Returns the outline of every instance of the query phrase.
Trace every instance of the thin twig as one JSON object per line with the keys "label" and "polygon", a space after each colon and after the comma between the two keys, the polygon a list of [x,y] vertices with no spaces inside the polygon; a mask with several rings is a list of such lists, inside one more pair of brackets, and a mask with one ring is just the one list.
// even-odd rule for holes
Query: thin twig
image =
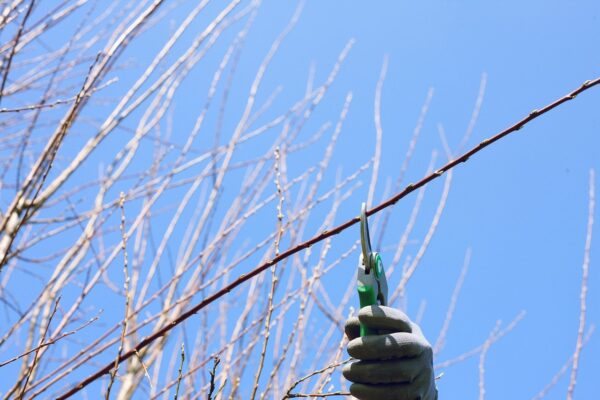
{"label": "thin twig", "polygon": [[4,96],[4,91],[5,87],[11,67],[12,62],[15,55],[26,23],[30,16],[33,9],[35,5],[35,0],[31,0],[28,7],[23,19],[20,24],[13,42],[10,53],[5,59],[3,63],[4,68],[4,72],[0,86],[0,103]]}
{"label": "thin twig", "polygon": [[28,355],[35,351],[41,348],[49,346],[59,341],[64,338],[74,334],[86,327],[92,323],[98,320],[98,317],[94,317],[85,323],[79,327],[73,330],[64,333],[59,336],[45,342],[39,345],[33,349],[0,363],[0,367],[2,367]]}
{"label": "thin twig", "polygon": [[367,198],[367,207],[371,206],[374,199],[374,195],[376,186],[381,159],[381,155],[383,131],[381,120],[381,99],[383,86],[387,72],[389,58],[386,54],[384,58],[379,77],[376,87],[374,105],[374,121],[376,133],[375,150],[373,161],[372,175]]}
{"label": "thin twig", "polygon": [[220,358],[217,356],[215,356],[213,366],[211,371],[209,372],[210,376],[210,387],[207,398],[208,400],[212,400],[215,387],[215,379],[217,366],[218,366],[220,362]]}
{"label": "thin twig", "polygon": [[[434,365],[434,369],[437,370],[443,368],[447,368],[453,365],[461,362],[480,353],[485,345],[482,344],[454,358]],[[507,326],[507,327],[498,332],[493,338],[493,343],[499,340],[514,329],[519,322],[523,319],[525,315],[525,311],[521,311]]]}
{"label": "thin twig", "polygon": [[420,264],[420,262],[424,256],[429,245],[434,236],[446,205],[452,181],[453,171],[449,171],[446,177],[438,205],[435,213],[428,230],[414,258],[403,273],[399,283],[396,289],[390,297],[389,302],[391,305],[400,295],[400,298],[404,298],[406,287],[409,281],[414,274]]}
{"label": "thin twig", "polygon": [[480,355],[478,371],[479,369],[479,400],[485,400],[485,359],[488,351],[499,331],[501,322],[498,320],[494,328],[490,333],[487,339],[484,343]]}
{"label": "thin twig", "polygon": [[[277,284],[278,278],[276,274],[276,264],[271,267],[271,275],[272,279],[267,304],[267,311],[264,328],[264,337],[263,344],[252,390],[250,399],[254,400],[258,389],[260,378],[264,365],[265,358],[271,330],[271,319],[273,311],[273,299]],[[282,209],[284,201],[281,183],[281,168],[280,164],[281,160],[279,146],[275,150],[275,183],[279,201],[277,205],[277,235],[275,239],[275,256],[278,256],[280,251],[280,243],[283,233],[283,216]]]}
{"label": "thin twig", "polygon": [[136,356],[144,371],[144,374],[148,380],[149,385],[151,389],[153,389],[153,385],[152,380],[149,374],[147,367],[143,361],[143,360],[139,352],[136,352]]}
{"label": "thin twig", "polygon": [[[531,400],[540,400],[546,396],[552,388],[553,388],[572,365],[574,357],[572,353],[569,358],[563,365],[559,371],[555,374],[547,385],[539,392]],[[593,334],[595,330],[595,325],[591,325],[583,341],[582,346],[584,347],[587,343]]]}
{"label": "thin twig", "polygon": [[180,388],[180,384],[182,379],[182,375],[183,367],[185,359],[185,348],[183,343],[182,342],[181,348],[181,352],[180,363],[178,371],[178,374],[176,388],[174,398],[174,400],[177,400],[178,398]]}
{"label": "thin twig", "polygon": [[53,308],[47,323],[45,327],[41,338],[40,339],[40,344],[37,348],[35,352],[34,358],[29,368],[20,392],[19,398],[23,399],[26,390],[30,379],[33,372],[37,364],[38,360],[39,353],[43,346],[40,345],[45,341],[45,337],[50,327],[50,324],[57,310],[59,301],[61,300],[59,296],[54,303]]}
{"label": "thin twig", "polygon": [[290,398],[297,398],[314,397],[318,398],[323,397],[346,396],[350,396],[352,394],[348,392],[336,391],[338,392],[320,393],[310,393],[306,394],[300,393],[291,394],[287,397]]}
{"label": "thin twig", "polygon": [[[130,301],[129,288],[128,257],[127,252],[127,233],[125,227],[126,220],[125,217],[124,205],[125,199],[125,194],[121,191],[119,204],[121,211],[121,220],[120,227],[122,236],[121,247],[123,254],[124,291],[125,299],[125,313],[123,321],[119,346],[116,358],[115,356],[114,366],[110,374],[110,379],[105,396],[107,400],[110,400],[110,392],[117,374],[119,365],[119,360],[122,354],[124,347],[128,321],[129,317],[129,305]],[[139,354],[136,350],[134,354]]]}
{"label": "thin twig", "polygon": [[299,384],[307,380],[316,375],[318,375],[326,371],[348,363],[354,359],[350,358],[342,361],[331,364],[321,369],[314,371],[309,374],[304,376],[296,381],[290,386],[282,400],[285,400],[286,398],[301,397],[307,397],[313,395],[296,395],[291,393]]}
{"label": "thin twig", "polygon": [[487,84],[487,73],[484,72],[481,77],[479,90],[478,94],[467,129],[458,147],[458,151],[461,151],[468,142],[473,132],[480,113],[484,98],[486,88]]}
{"label": "thin twig", "polygon": [[[77,96],[66,99],[58,99],[51,103],[45,103],[33,104],[16,108],[0,108],[0,113],[18,113],[26,111],[37,110],[47,108],[53,108],[62,105],[71,103],[77,100]],[[100,86],[95,88],[88,93],[84,94],[84,96],[89,98],[96,92],[118,81],[118,79],[114,78],[106,83]]]}
{"label": "thin twig", "polygon": [[[408,220],[405,226],[402,234],[396,246],[393,258],[386,272],[387,276],[392,276],[393,272],[400,262],[405,249],[408,244],[410,235],[411,235],[416,224],[417,220],[423,201],[427,187],[425,186],[420,188],[416,196],[415,201]],[[434,168],[435,162],[437,158],[437,151],[433,150],[427,170],[429,174]],[[406,262],[408,262],[409,257],[407,257]]]}
{"label": "thin twig", "polygon": [[459,295],[467,273],[470,264],[471,256],[471,249],[468,247],[464,260],[460,275],[453,291],[444,322],[434,346],[433,349],[434,354],[439,353],[443,348],[445,344],[445,339],[452,319]]}
{"label": "thin twig", "polygon": [[[402,183],[403,183],[404,177],[408,168],[413,155],[425,121],[434,93],[434,88],[429,88],[426,99],[422,106],[416,125],[413,130],[412,136],[407,150],[403,158],[403,161],[398,174],[394,187],[394,191],[399,191]],[[381,224],[381,228],[379,231],[379,236],[377,240],[377,246],[374,248],[382,248],[383,237],[385,233],[391,214],[391,209],[388,209],[384,214]]]}
{"label": "thin twig", "polygon": [[573,356],[573,360],[567,395],[567,400],[572,400],[577,378],[580,354],[583,347],[583,341],[586,317],[586,303],[588,287],[587,284],[589,273],[590,258],[595,206],[595,172],[592,168],[589,173],[589,194],[587,230],[584,253],[584,258],[582,268],[582,276],[580,298],[580,308],[579,323],[576,347]]}

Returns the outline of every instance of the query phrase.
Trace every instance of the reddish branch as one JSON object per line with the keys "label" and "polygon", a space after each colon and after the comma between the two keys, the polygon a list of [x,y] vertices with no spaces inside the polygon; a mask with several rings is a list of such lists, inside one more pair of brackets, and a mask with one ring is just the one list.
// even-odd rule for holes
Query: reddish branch
{"label": "reddish branch", "polygon": [[[158,339],[164,336],[171,330],[207,306],[228,293],[243,283],[260,274],[273,265],[327,238],[338,234],[359,222],[361,217],[357,216],[330,230],[326,230],[304,242],[283,252],[269,261],[255,268],[247,274],[243,274],[234,281],[220,290],[202,300],[190,309],[141,341],[134,347],[120,356],[118,363],[125,361]],[[538,110],[534,110],[528,115],[508,128],[481,142],[457,158],[451,161],[436,171],[426,176],[418,182],[410,184],[394,196],[367,211],[367,215],[369,216],[393,205],[409,194],[441,176],[448,171],[490,145],[506,136],[519,130],[528,123],[564,103],[575,98],[579,94],[595,86],[600,84],[600,77],[593,80],[589,80],[573,91]],[[56,399],[67,399],[88,385],[111,371],[116,362],[112,361],[77,384],[65,393],[61,395]]]}

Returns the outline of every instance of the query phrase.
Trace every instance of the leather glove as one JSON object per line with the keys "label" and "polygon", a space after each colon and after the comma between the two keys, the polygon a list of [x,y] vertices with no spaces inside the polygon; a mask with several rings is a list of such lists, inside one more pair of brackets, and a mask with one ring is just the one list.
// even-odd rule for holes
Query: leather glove
{"label": "leather glove", "polygon": [[[360,309],[358,317],[352,317],[346,322],[345,331],[350,341],[347,348],[349,355],[359,360],[342,368],[344,377],[353,383],[350,387],[351,394],[361,400],[438,400],[433,367],[433,355],[431,346],[423,335],[419,326],[413,323],[402,311],[389,307],[373,305]],[[376,330],[378,334],[360,337],[360,323]]]}

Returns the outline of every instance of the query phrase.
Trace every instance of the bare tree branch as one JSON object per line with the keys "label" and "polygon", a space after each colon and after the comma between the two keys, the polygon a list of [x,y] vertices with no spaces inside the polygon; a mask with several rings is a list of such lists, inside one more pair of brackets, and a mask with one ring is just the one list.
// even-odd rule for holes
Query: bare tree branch
{"label": "bare tree branch", "polygon": [[[293,255],[345,230],[358,222],[360,217],[355,217],[337,226],[323,232],[283,252],[279,255],[260,265],[248,273],[243,275],[193,306],[189,310],[182,313],[177,317],[142,340],[129,351],[123,354],[119,362],[129,359],[138,351],[142,350],[158,339],[163,337],[171,330],[207,306],[228,293],[245,282],[260,274],[265,270]],[[384,209],[393,205],[409,194],[439,177],[459,164],[465,162],[474,155],[504,137],[521,129],[527,124],[566,102],[572,100],[581,93],[599,84],[600,84],[600,78],[584,82],[580,87],[538,110],[534,110],[528,115],[504,130],[483,141],[462,155],[446,164],[433,173],[426,176],[418,182],[409,185],[403,190],[392,197],[367,211],[367,215],[372,215]],[[78,383],[57,398],[65,399],[70,397],[85,387],[110,371],[113,364],[109,363]]]}

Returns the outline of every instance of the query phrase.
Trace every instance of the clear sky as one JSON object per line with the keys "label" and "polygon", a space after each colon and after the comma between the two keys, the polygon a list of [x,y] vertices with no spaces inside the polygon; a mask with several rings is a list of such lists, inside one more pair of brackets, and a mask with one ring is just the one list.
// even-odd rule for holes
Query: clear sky
{"label": "clear sky", "polygon": [[[318,195],[335,185],[338,174],[345,177],[370,160],[376,149],[374,106],[376,87],[384,60],[389,63],[381,94],[382,147],[380,168],[372,206],[391,195],[424,103],[430,95],[430,104],[403,186],[425,176],[434,151],[436,168],[447,162],[439,132],[442,128],[454,157],[600,74],[600,2],[592,0],[573,2],[547,0],[482,2],[453,0],[421,1],[307,1],[296,26],[285,39],[267,71],[257,97],[257,109],[277,87],[282,87],[271,108],[257,121],[264,124],[302,98],[312,69],[315,85],[324,82],[347,42],[355,41],[335,81],[298,140],[303,143],[326,121],[336,122],[350,91],[353,99]],[[486,399],[530,399],[545,387],[574,352],[579,321],[582,267],[586,234],[590,169],[596,169],[596,186],[600,186],[600,87],[594,88],[543,116],[454,169],[446,204],[434,235],[408,287],[405,309],[413,319],[422,311],[421,325],[427,338],[434,344],[442,325],[466,253],[470,251],[471,261],[443,349],[434,362],[442,363],[484,343],[499,320],[501,330],[525,310],[515,329],[489,347],[485,365]],[[262,59],[294,13],[297,2],[266,0],[261,4],[241,54],[223,126],[223,144],[229,138],[242,112],[250,84]],[[196,3],[191,0],[164,5],[167,16],[144,31],[119,59],[127,62],[106,76],[120,81],[102,92],[109,99],[122,95]],[[184,144],[202,105],[215,68],[238,30],[226,31],[204,62],[193,70],[178,90],[169,120],[173,143]],[[389,276],[390,291],[399,283],[404,262],[415,258],[430,226],[445,186],[444,177],[427,186],[423,203],[399,266]],[[478,355],[445,370],[438,384],[441,399],[474,399],[479,395],[479,359]],[[600,364],[600,332],[596,332],[582,350],[575,399],[597,399]],[[385,264],[391,262],[417,197],[415,192],[392,207],[390,222],[380,249]],[[591,251],[586,330],[600,323],[600,224],[597,220]],[[89,167],[73,176],[66,189],[96,178],[114,154],[114,146],[132,136],[124,130],[110,137],[102,148],[88,160]],[[340,301],[355,273],[356,252],[322,280],[332,301]],[[373,172],[370,168],[355,179],[362,184],[337,209],[335,226],[357,215],[361,201],[366,201]],[[311,148],[287,159],[291,178],[319,162],[333,131],[332,127]],[[272,209],[244,229],[228,253],[244,250],[253,239],[275,227]],[[224,1],[211,2],[175,49],[181,54],[211,18],[225,6]],[[354,227],[332,238],[328,262],[332,262],[358,239],[358,229]],[[275,136],[239,146],[234,162],[261,157]],[[93,132],[88,126],[66,142],[56,168],[62,166]],[[317,234],[330,206],[331,202],[314,211],[304,233],[304,240]],[[544,398],[565,399],[570,369]],[[242,173],[234,174],[222,193],[223,201],[234,198]],[[133,171],[143,169],[155,155],[142,145]],[[460,147],[478,99],[482,100],[478,117],[467,143]],[[100,102],[96,109],[87,107],[86,116],[104,118],[111,107]],[[167,193],[158,207],[178,202],[184,192]],[[65,42],[76,21],[64,28],[58,27],[53,34]],[[313,310],[309,326],[318,327],[327,317]],[[153,228],[159,240],[167,225],[159,215]],[[376,243],[381,220],[372,217],[372,237]],[[239,268],[248,271],[258,264],[258,255]],[[198,149],[211,149],[213,137],[209,130],[209,141],[198,144]],[[134,128],[142,113],[134,114],[125,124]],[[175,241],[184,236],[185,226],[175,233]],[[89,297],[102,304],[101,291]],[[113,197],[124,188],[120,184],[110,191]],[[122,305],[106,300],[105,309]],[[206,122],[213,125],[217,118],[214,112]],[[116,266],[111,276],[120,277],[120,267]],[[6,208],[8,200],[4,195],[1,208]],[[219,209],[216,220],[228,210]]]}

